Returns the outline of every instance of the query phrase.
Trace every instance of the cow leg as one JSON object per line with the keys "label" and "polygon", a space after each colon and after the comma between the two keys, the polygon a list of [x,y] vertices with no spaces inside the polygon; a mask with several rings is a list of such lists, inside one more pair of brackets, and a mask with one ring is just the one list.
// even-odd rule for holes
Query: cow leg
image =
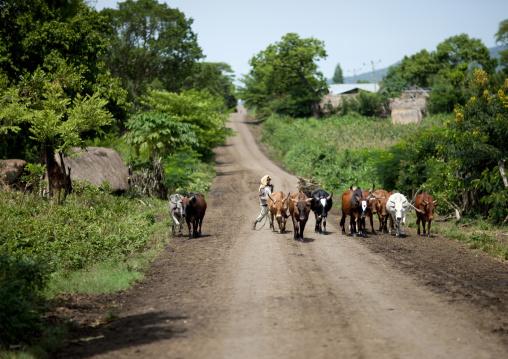
{"label": "cow leg", "polygon": [[[427,223],[427,221],[423,219],[422,218],[423,233],[424,237],[427,233],[426,229]],[[429,223],[430,225],[430,222]]]}
{"label": "cow leg", "polygon": [[[420,235],[420,221],[421,221],[419,217],[418,216],[416,221],[417,227],[417,235]],[[425,236],[425,222],[423,222],[423,232]]]}
{"label": "cow leg", "polygon": [[300,223],[300,239],[303,243],[304,240],[304,236],[303,236],[305,225],[306,227],[306,221],[304,221]]}
{"label": "cow leg", "polygon": [[341,218],[340,225],[342,229],[342,235],[346,235],[345,227],[346,217],[344,214],[343,214]]}
{"label": "cow leg", "polygon": [[325,234],[326,234],[326,221],[327,217],[323,217],[322,220],[323,225],[323,229],[322,233]]}
{"label": "cow leg", "polygon": [[433,221],[429,220],[428,223],[428,227],[427,236],[430,237],[431,237],[431,222]]}
{"label": "cow leg", "polygon": [[356,227],[357,217],[353,216],[351,216],[350,226],[351,228],[351,235],[354,237],[356,237]]}
{"label": "cow leg", "polygon": [[374,223],[373,216],[370,216],[370,221],[372,233],[373,235],[377,235],[376,234],[374,227]]}
{"label": "cow leg", "polygon": [[293,223],[294,229],[294,240],[298,240],[299,234],[299,225],[298,221],[294,221]]}
{"label": "cow leg", "polygon": [[191,228],[191,221],[189,220],[187,220],[188,230],[188,239],[191,239],[192,238],[191,233],[192,235]]}
{"label": "cow leg", "polygon": [[313,213],[315,214],[315,232],[319,232],[320,221],[319,216],[317,213]]}
{"label": "cow leg", "polygon": [[199,236],[200,238],[202,233],[201,230],[203,218],[201,218],[198,220],[199,226],[199,233],[198,231]]}

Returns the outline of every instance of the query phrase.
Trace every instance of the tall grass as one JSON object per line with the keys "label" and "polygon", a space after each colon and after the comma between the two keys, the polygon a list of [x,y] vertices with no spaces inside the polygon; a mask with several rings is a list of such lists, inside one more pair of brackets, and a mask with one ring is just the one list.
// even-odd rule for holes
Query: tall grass
{"label": "tall grass", "polygon": [[314,177],[328,189],[339,192],[348,188],[352,184],[359,185],[363,187],[371,186],[373,182],[380,184],[383,178],[376,171],[372,164],[390,148],[420,128],[443,124],[452,115],[441,115],[425,117],[420,123],[404,125],[391,123],[391,119],[380,119],[373,117],[366,117],[353,113],[343,116],[332,116],[324,119],[306,118],[295,119],[285,116],[272,115],[265,121],[261,135],[261,141],[271,149],[271,155],[289,170],[301,176],[308,177]]}

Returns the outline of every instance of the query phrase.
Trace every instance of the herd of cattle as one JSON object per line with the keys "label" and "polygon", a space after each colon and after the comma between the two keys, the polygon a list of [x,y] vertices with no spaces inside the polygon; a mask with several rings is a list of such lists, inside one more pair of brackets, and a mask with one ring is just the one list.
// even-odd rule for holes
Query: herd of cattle
{"label": "herd of cattle", "polygon": [[[388,192],[381,189],[374,191],[374,184],[370,190],[362,191],[360,187],[351,187],[342,194],[342,216],[340,222],[342,234],[346,235],[345,221],[350,216],[350,231],[352,236],[356,237],[358,233],[366,237],[366,219],[370,219],[371,233],[376,234],[374,227],[374,217],[377,213],[379,221],[379,232],[392,234],[395,230],[397,237],[404,236],[405,228],[406,214],[410,208],[415,208],[417,215],[417,234],[420,235],[420,221],[423,228],[423,235],[430,235],[431,223],[434,217],[434,210],[437,202],[431,195],[424,193],[417,196],[413,206],[402,193]],[[326,233],[326,222],[328,213],[332,207],[332,200],[333,192],[329,194],[323,189],[307,194],[302,191],[292,194],[286,194],[282,191],[271,193],[268,200],[268,206],[271,223],[270,228],[275,232],[275,219],[278,225],[278,233],[285,233],[287,218],[292,217],[294,239],[303,241],[303,233],[311,210],[315,215],[315,231],[319,233]],[[206,210],[206,202],[202,193],[192,193],[185,197],[179,194],[171,194],[169,201],[169,212],[173,220],[173,233],[176,234],[177,227],[180,235],[182,235],[182,224],[185,219],[189,232],[188,239],[201,236],[201,226]],[[191,223],[193,228],[191,233]]]}

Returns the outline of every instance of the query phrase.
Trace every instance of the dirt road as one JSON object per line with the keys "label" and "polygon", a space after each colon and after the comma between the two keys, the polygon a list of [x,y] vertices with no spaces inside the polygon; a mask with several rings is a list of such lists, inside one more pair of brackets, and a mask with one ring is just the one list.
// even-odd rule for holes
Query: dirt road
{"label": "dirt road", "polygon": [[[231,126],[239,135],[217,150],[217,176],[207,197],[208,207],[203,226],[203,237],[198,239],[176,238],[155,263],[146,279],[128,291],[97,297],[84,296],[69,298],[66,309],[80,325],[73,334],[76,340],[56,357],[63,358],[501,358],[508,352],[508,265],[438,236],[434,238],[417,237],[414,230],[408,229],[409,237],[401,239],[386,235],[370,236],[366,239],[341,235],[338,223],[339,212],[333,213],[328,223],[329,236],[314,233],[314,218],[309,218],[304,243],[293,241],[291,221],[285,234],[270,231],[268,224],[256,231],[249,226],[259,213],[257,194],[259,179],[269,173],[276,190],[294,192],[297,179],[271,162],[257,145],[244,110],[232,116]],[[109,310],[119,318],[107,324],[95,324]]]}

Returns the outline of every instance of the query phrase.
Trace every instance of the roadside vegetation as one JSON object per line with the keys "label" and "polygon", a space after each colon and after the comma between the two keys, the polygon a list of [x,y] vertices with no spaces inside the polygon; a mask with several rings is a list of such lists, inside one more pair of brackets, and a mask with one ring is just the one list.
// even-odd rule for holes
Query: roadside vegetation
{"label": "roadside vegetation", "polygon": [[[206,62],[190,20],[181,12],[155,0],[124,1],[118,9],[108,9],[98,12],[85,1],[8,0],[2,7],[0,22],[0,159],[21,159],[27,162],[22,176],[12,186],[0,185],[0,357],[44,358],[65,342],[66,325],[53,325],[44,317],[50,302],[59,296],[80,293],[100,294],[124,289],[142,279],[150,264],[171,239],[171,220],[167,212],[167,196],[172,193],[207,192],[215,175],[213,150],[234,133],[226,127],[227,119],[237,104],[231,67],[227,64]],[[64,187],[49,174],[59,173],[55,157],[72,155],[74,147],[85,148],[91,146],[114,148],[130,168],[130,190],[118,194],[107,182],[95,187],[85,180],[70,182],[70,176],[64,168]]]}
{"label": "roadside vegetation", "polygon": [[[390,68],[381,82],[379,93],[360,92],[354,96],[343,96],[338,106],[325,105],[318,111],[315,106],[316,98],[327,93],[322,74],[317,70],[316,63],[327,56],[322,43],[315,39],[302,39],[291,33],[251,58],[251,72],[243,78],[244,87],[239,90],[246,106],[264,123],[260,138],[276,160],[299,176],[316,179],[327,190],[332,191],[338,196],[352,185],[370,188],[374,182],[377,188],[400,192],[411,199],[416,193],[427,192],[439,200],[438,213],[449,220],[455,218],[457,225],[442,226],[446,236],[467,242],[473,248],[480,248],[508,260],[507,244],[503,237],[496,235],[501,225],[508,221],[508,182],[504,168],[508,152],[508,72],[506,67],[508,50],[500,52],[501,59],[491,58],[489,51],[481,41],[462,34],[445,39],[434,51],[423,50],[416,54],[404,57],[400,63]],[[415,88],[428,92],[427,115],[418,124],[400,125],[392,124],[387,111],[389,100]],[[499,43],[508,45],[508,19],[499,24],[499,31],[494,35]],[[288,55],[300,61],[285,61]],[[341,78],[339,70],[336,82]]]}

